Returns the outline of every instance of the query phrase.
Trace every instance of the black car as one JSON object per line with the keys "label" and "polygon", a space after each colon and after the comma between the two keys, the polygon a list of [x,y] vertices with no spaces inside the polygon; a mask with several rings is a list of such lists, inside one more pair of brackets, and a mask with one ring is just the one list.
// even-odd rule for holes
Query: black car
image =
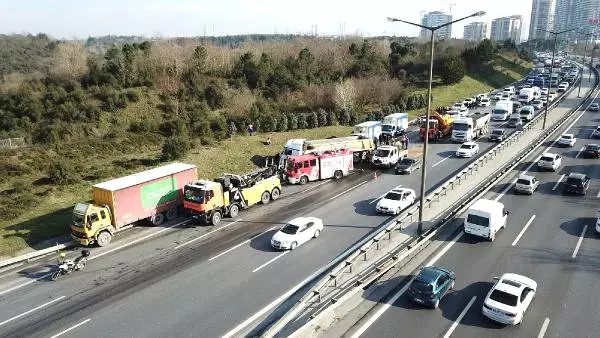
{"label": "black car", "polygon": [[421,159],[419,158],[404,157],[396,164],[395,169],[395,173],[398,174],[409,174],[413,171],[420,168],[421,163]]}
{"label": "black car", "polygon": [[591,180],[587,175],[579,173],[570,173],[567,179],[564,184],[563,189],[563,193],[573,193],[583,195],[585,195],[590,185]]}
{"label": "black car", "polygon": [[493,129],[489,136],[489,141],[500,142],[501,142],[506,139],[507,135],[508,137],[508,133],[506,130],[502,129]]}
{"label": "black car", "polygon": [[584,158],[600,158],[600,145],[598,144],[587,144],[584,148],[582,152],[583,159]]}

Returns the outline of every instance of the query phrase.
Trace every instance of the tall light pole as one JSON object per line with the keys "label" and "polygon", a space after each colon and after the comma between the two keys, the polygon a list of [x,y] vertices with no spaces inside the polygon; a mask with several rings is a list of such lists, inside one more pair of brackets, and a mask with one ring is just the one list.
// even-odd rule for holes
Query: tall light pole
{"label": "tall light pole", "polygon": [[[587,47],[590,35],[591,36],[593,40],[595,34],[594,32],[590,33],[578,32],[581,34],[587,37],[585,42],[584,49],[583,64],[585,65],[587,54],[586,56],[587,51]],[[579,81],[578,92],[578,98],[582,97],[580,95],[581,86],[583,81],[581,80]],[[591,67],[590,70],[590,75],[589,75],[591,78]]]}
{"label": "tall light pole", "polygon": [[[561,34],[569,32],[574,30],[574,28],[558,32],[541,29],[540,30],[548,33],[553,35],[554,37],[552,52],[551,70],[550,72],[548,92],[551,93],[552,83],[552,77],[554,69],[554,65],[556,48],[557,36]],[[542,129],[545,129],[547,116],[548,108],[550,102],[546,101],[544,112],[543,126]]]}
{"label": "tall light pole", "polygon": [[425,204],[425,190],[427,161],[427,157],[429,133],[429,123],[431,107],[431,94],[433,77],[432,79],[434,59],[434,44],[435,32],[440,29],[451,25],[457,22],[465,20],[472,17],[477,17],[485,15],[485,11],[480,11],[470,15],[444,24],[432,27],[419,24],[399,19],[388,17],[387,20],[391,22],[401,22],[428,30],[431,32],[430,45],[430,56],[429,75],[427,99],[427,106],[425,122],[424,145],[422,160],[422,173],[420,185],[421,189],[420,194],[419,216],[418,227],[418,233],[423,234],[423,212]]}

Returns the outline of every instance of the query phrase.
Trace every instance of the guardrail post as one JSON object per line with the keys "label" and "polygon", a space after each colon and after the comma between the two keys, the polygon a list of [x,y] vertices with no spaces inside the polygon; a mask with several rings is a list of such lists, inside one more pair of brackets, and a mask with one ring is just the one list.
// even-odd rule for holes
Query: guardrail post
{"label": "guardrail post", "polygon": [[374,238],[373,240],[376,244],[376,249],[379,250],[379,239]]}
{"label": "guardrail post", "polygon": [[333,280],[333,287],[337,287],[337,276],[336,276],[332,274],[330,274],[330,278],[334,279]]}
{"label": "guardrail post", "polygon": [[360,249],[361,254],[365,255],[363,256],[363,260],[366,261],[367,259],[367,254],[366,250],[362,249]]}

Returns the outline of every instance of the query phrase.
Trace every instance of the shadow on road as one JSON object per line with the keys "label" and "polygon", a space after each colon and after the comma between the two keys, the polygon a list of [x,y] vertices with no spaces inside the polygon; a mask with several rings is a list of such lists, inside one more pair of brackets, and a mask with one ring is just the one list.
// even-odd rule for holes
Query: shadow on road
{"label": "shadow on road", "polygon": [[596,221],[595,218],[589,217],[580,217],[582,218],[577,218],[564,222],[560,224],[560,228],[568,234],[572,236],[577,237],[581,236],[581,234],[585,225],[588,225],[588,228],[586,232],[585,237],[596,237],[594,233],[595,231],[594,229]]}
{"label": "shadow on road", "polygon": [[462,289],[458,289],[446,295],[445,302],[440,302],[440,307],[443,317],[450,321],[455,321],[474,295],[477,298],[461,321],[459,325],[468,326],[472,326],[490,329],[502,329],[506,326],[493,321],[484,316],[481,310],[483,302],[487,294],[493,285],[493,282],[483,282],[479,281],[470,284]]}

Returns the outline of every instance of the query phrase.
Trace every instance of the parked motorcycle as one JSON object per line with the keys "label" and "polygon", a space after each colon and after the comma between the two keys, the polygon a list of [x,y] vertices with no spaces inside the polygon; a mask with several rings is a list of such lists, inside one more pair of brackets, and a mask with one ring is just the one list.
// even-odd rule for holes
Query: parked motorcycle
{"label": "parked motorcycle", "polygon": [[65,259],[65,253],[61,253],[62,261],[59,261],[58,266],[56,271],[52,273],[51,278],[52,280],[56,280],[59,276],[64,275],[70,274],[71,272],[76,271],[82,270],[85,268],[89,254],[89,250],[82,250],[81,256],[73,260],[69,259]]}

